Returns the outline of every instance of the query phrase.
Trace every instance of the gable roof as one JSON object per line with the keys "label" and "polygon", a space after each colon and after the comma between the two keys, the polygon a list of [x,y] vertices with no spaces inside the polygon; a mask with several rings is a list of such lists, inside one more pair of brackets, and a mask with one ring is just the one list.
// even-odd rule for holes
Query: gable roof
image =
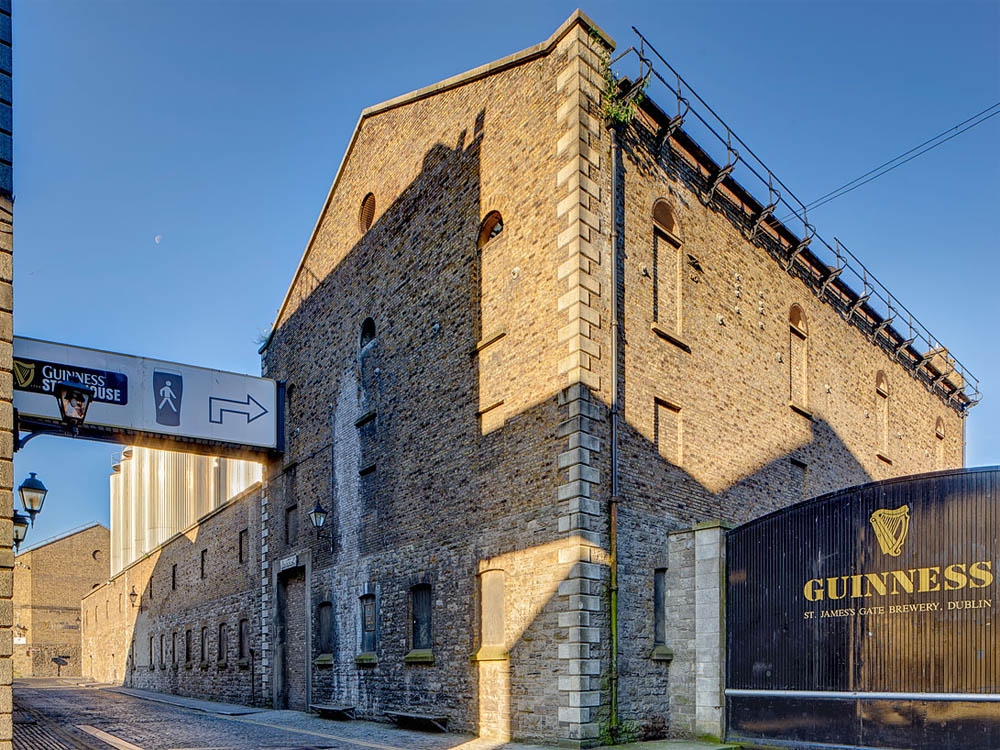
{"label": "gable roof", "polygon": [[262,353],[267,349],[286,310],[293,292],[298,282],[327,210],[340,181],[344,168],[354,149],[362,123],[367,119],[392,109],[431,97],[449,90],[509,69],[546,55],[553,51],[558,43],[577,25],[596,34],[611,48],[615,47],[614,40],[578,8],[545,41],[500,59],[451,77],[439,82],[385,101],[362,110],[340,164],[291,281],[266,339],[257,352]]}

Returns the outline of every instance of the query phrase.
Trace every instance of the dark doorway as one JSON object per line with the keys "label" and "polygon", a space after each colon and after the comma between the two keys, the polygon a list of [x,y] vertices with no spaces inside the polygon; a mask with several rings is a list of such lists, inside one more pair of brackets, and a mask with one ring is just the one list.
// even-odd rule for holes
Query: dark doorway
{"label": "dark doorway", "polygon": [[305,572],[304,568],[298,567],[279,574],[276,592],[276,606],[275,663],[274,668],[276,709],[307,710],[307,688],[306,599]]}

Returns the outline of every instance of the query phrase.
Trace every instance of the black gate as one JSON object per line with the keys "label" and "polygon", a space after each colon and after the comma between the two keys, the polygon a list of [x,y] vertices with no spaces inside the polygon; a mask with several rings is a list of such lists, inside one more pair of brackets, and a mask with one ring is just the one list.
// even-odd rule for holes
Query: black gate
{"label": "black gate", "polygon": [[1000,467],[934,473],[864,485],[813,499],[734,529],[727,535],[727,658],[726,703],[728,738],[766,741],[770,745],[831,745],[897,748],[1000,748],[1000,658],[998,654],[1000,552]]}

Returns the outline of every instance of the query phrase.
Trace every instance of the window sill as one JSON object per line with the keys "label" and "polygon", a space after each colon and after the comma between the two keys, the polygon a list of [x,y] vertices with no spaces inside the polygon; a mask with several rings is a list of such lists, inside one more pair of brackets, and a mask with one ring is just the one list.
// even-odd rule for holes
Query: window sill
{"label": "window sill", "polygon": [[250,668],[250,659],[239,659],[237,663],[238,668],[242,670],[246,670]]}
{"label": "window sill", "polygon": [[650,655],[650,660],[670,663],[673,660],[674,656],[673,650],[664,645],[655,645]]}
{"label": "window sill", "polygon": [[497,342],[506,336],[505,330],[500,332],[496,332],[488,337],[485,337],[476,343],[471,353],[473,355],[477,354],[491,345]]}
{"label": "window sill", "polygon": [[502,646],[495,646],[483,646],[474,654],[469,659],[474,662],[499,661],[509,661],[509,652]]}
{"label": "window sill", "polygon": [[358,474],[360,476],[366,476],[374,472],[376,468],[376,464],[374,462],[359,469]]}
{"label": "window sill", "polygon": [[218,671],[221,671],[226,669],[228,665],[227,661],[219,661],[216,663],[216,667]]}
{"label": "window sill", "polygon": [[375,409],[371,409],[368,411],[355,421],[355,427],[359,428],[370,422],[376,418],[377,414]]}
{"label": "window sill", "polygon": [[209,664],[207,661],[203,661],[199,663],[199,668],[202,670],[207,670],[209,666]]}
{"label": "window sill", "polygon": [[194,665],[190,662],[186,662],[183,667],[186,670],[191,670],[193,666]]}
{"label": "window sill", "polygon": [[876,453],[877,458],[882,461],[889,465],[893,465],[893,459],[887,455],[880,451]]}
{"label": "window sill", "polygon": [[373,667],[377,665],[378,659],[375,652],[363,652],[355,656],[355,664],[359,667]]}
{"label": "window sill", "polygon": [[789,402],[788,406],[795,412],[808,419],[811,421],[814,421],[814,417],[812,412],[803,406],[797,404],[793,402]]}
{"label": "window sill", "polygon": [[312,663],[318,667],[331,667],[334,663],[334,657],[332,653],[324,653],[317,656]]}
{"label": "window sill", "polygon": [[431,649],[414,649],[405,655],[404,660],[405,664],[434,664],[434,656]]}
{"label": "window sill", "polygon": [[651,331],[661,338],[688,353],[691,353],[691,348],[689,344],[680,337],[670,333],[658,325],[655,322],[651,324]]}

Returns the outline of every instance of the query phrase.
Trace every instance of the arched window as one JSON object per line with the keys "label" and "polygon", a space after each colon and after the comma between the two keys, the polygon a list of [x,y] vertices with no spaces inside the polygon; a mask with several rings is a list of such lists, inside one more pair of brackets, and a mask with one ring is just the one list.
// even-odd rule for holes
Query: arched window
{"label": "arched window", "polygon": [[673,210],[668,202],[665,199],[661,198],[655,201],[653,208],[653,220],[657,227],[670,234],[675,234],[675,224]]}
{"label": "arched window", "polygon": [[362,233],[367,232],[373,222],[376,207],[374,194],[369,192],[363,199],[361,205],[359,215],[359,228]]}
{"label": "arched window", "polygon": [[878,370],[876,377],[876,423],[878,446],[878,456],[883,460],[891,463],[889,448],[889,404],[890,392],[887,378],[883,370]]}
{"label": "arched window", "polygon": [[477,242],[477,246],[480,250],[491,240],[502,232],[504,227],[502,216],[498,211],[491,211],[486,216],[481,223]]}
{"label": "arched window", "polygon": [[808,410],[808,324],[802,308],[797,304],[793,304],[789,313],[789,385],[790,405],[802,410]]}
{"label": "arched window", "polygon": [[681,240],[678,235],[672,207],[664,198],[655,201],[652,211],[653,234],[652,241],[652,288],[652,315],[654,330],[668,341],[686,347],[681,339],[683,318],[683,277],[684,267]]}

